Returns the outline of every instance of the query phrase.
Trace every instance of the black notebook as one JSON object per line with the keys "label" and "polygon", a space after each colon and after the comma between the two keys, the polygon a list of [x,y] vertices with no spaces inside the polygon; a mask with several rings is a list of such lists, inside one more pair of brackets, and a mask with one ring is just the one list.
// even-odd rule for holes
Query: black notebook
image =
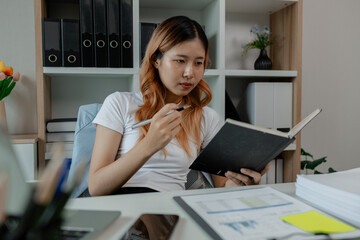
{"label": "black notebook", "polygon": [[285,148],[295,140],[296,134],[316,116],[321,112],[321,109],[317,109],[305,118],[288,132],[286,133],[277,130],[265,128],[230,119],[227,119],[225,123],[206,148],[202,150],[190,167],[190,169],[198,170],[218,175],[224,176],[225,172],[229,170],[235,172],[239,172],[241,168],[248,168],[260,172],[266,165],[269,162],[282,152]]}

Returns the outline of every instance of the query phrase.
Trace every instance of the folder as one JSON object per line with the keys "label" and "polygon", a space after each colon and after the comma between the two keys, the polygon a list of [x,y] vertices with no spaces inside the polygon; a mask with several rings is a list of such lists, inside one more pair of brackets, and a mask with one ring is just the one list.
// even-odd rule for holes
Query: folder
{"label": "folder", "polygon": [[95,54],[95,67],[106,67],[108,66],[107,59],[107,50],[106,29],[106,0],[93,0],[93,8],[94,28],[94,32]]}
{"label": "folder", "polygon": [[93,27],[93,13],[92,0],[79,0],[80,12],[80,31],[81,53],[81,66],[84,67],[94,67],[94,60]]}
{"label": "folder", "polygon": [[158,24],[152,23],[141,23],[140,27],[141,29],[141,47],[140,52],[141,60],[143,59],[145,54],[148,43],[151,37],[154,30],[156,29],[157,25]]}
{"label": "folder", "polygon": [[67,67],[81,67],[80,52],[79,28],[79,21],[77,20],[61,19],[61,27],[62,49],[62,66]]}
{"label": "folder", "polygon": [[122,54],[121,63],[122,63],[122,67],[127,68],[132,68],[133,66],[133,17],[132,0],[120,0],[121,4],[121,11],[120,15],[121,21],[121,35],[122,51],[121,49]]}
{"label": "folder", "polygon": [[46,66],[61,66],[62,62],[61,38],[61,34],[60,19],[54,19],[44,18],[43,21],[43,28],[42,26],[43,34],[43,65]]}
{"label": "folder", "polygon": [[119,0],[107,0],[107,35],[108,45],[107,43],[108,49],[108,66],[111,67],[121,67],[121,55],[120,32],[120,4]]}

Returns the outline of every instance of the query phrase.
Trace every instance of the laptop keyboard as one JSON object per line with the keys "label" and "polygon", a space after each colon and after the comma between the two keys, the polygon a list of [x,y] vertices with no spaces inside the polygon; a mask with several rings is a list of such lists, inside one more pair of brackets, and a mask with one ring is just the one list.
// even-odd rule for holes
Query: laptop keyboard
{"label": "laptop keyboard", "polygon": [[68,230],[62,229],[57,233],[54,235],[55,239],[68,240],[77,240],[82,238],[91,231],[87,230]]}

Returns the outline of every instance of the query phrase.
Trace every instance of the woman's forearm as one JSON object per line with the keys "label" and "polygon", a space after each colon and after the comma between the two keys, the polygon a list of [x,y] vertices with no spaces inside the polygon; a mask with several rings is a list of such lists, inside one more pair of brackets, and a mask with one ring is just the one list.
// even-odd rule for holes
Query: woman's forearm
{"label": "woman's forearm", "polygon": [[156,151],[148,149],[149,144],[147,144],[145,139],[144,139],[138,143],[128,152],[122,156],[112,163],[100,168],[92,173],[89,174],[89,191],[92,196],[107,195],[112,193],[117,189],[122,187],[143,165]]}

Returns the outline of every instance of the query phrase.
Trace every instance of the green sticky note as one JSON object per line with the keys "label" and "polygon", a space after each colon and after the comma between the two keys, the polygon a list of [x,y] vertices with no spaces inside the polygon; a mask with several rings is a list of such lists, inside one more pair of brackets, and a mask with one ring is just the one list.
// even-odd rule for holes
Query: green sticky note
{"label": "green sticky note", "polygon": [[322,214],[315,211],[311,211],[303,213],[285,216],[280,219],[303,230],[308,232],[315,233],[328,233],[326,234],[334,233],[338,233],[351,231],[356,230],[356,228]]}

